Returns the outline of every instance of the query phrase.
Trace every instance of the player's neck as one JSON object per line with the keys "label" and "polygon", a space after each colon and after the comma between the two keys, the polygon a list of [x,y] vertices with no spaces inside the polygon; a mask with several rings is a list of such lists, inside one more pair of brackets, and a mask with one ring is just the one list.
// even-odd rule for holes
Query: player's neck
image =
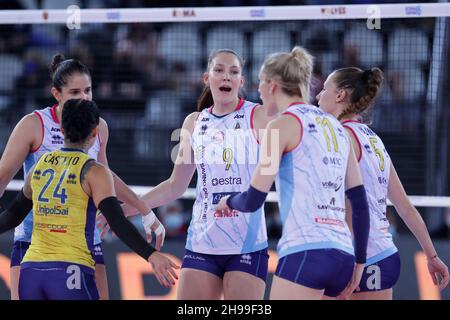
{"label": "player's neck", "polygon": [[292,104],[297,103],[305,103],[303,98],[297,96],[293,96],[281,95],[283,96],[279,96],[277,100],[276,98],[276,104],[280,113],[281,113],[290,107]]}
{"label": "player's neck", "polygon": [[228,114],[234,111],[237,107],[241,100],[238,96],[236,99],[230,102],[214,103],[212,111],[216,116],[220,116]]}
{"label": "player's neck", "polygon": [[354,120],[358,121],[362,119],[361,118],[358,114],[352,113],[350,114],[348,114],[344,116],[339,120],[343,121],[350,120]]}
{"label": "player's neck", "polygon": [[65,141],[63,147],[69,149],[76,149],[81,150],[86,153],[87,153],[87,148],[85,144],[76,143],[72,143],[67,141]]}
{"label": "player's neck", "polygon": [[62,106],[59,104],[58,104],[55,110],[55,113],[57,118],[60,124],[62,121]]}

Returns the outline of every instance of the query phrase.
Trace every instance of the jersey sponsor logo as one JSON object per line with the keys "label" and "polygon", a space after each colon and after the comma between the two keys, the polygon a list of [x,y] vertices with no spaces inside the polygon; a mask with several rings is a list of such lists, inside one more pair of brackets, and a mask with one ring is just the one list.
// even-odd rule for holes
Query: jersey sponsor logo
{"label": "jersey sponsor logo", "polygon": [[53,127],[49,130],[52,132],[60,132],[60,128],[56,127]]}
{"label": "jersey sponsor logo", "polygon": [[322,183],[323,188],[328,189],[334,189],[335,193],[336,192],[341,188],[343,179],[341,176],[338,176],[334,182],[333,181],[329,181],[323,182]]}
{"label": "jersey sponsor logo", "polygon": [[325,204],[317,205],[317,208],[320,210],[329,210],[341,212],[345,212],[345,208],[340,207],[336,206],[336,199],[333,197],[332,197],[329,204]]}
{"label": "jersey sponsor logo", "polygon": [[44,205],[40,204],[38,204],[37,209],[38,210],[34,212],[38,215],[47,216],[49,215],[54,216],[68,216],[69,214],[69,208],[66,207],[66,208],[56,205],[53,207],[48,207]]}
{"label": "jersey sponsor logo", "polygon": [[41,177],[40,176],[42,172],[40,172],[42,171],[38,169],[33,172],[33,177],[31,177],[35,180],[40,180]]}
{"label": "jersey sponsor logo", "polygon": [[335,225],[339,226],[344,227],[344,223],[340,220],[328,218],[315,217],[314,220],[315,222],[320,224]]}
{"label": "jersey sponsor logo", "polygon": [[234,117],[234,119],[243,119],[244,118],[244,114],[236,114]]}
{"label": "jersey sponsor logo", "polygon": [[201,176],[202,186],[203,186],[202,190],[204,194],[204,197],[205,199],[208,198],[207,180],[207,178],[205,164],[203,163],[200,164],[201,172]]}
{"label": "jersey sponsor logo", "polygon": [[203,122],[205,122],[209,121],[209,118],[208,117],[204,117],[200,120]]}
{"label": "jersey sponsor logo", "polygon": [[240,177],[236,178],[232,177],[228,177],[224,178],[214,178],[211,180],[212,186],[216,186],[221,185],[219,186],[228,185],[241,185],[242,183],[242,181]]}
{"label": "jersey sponsor logo", "polygon": [[359,131],[360,131],[364,134],[370,136],[376,136],[376,135],[370,128],[366,127],[358,127]]}
{"label": "jersey sponsor logo", "polygon": [[378,177],[378,180],[379,184],[386,185],[387,185],[388,181],[385,177]]}
{"label": "jersey sponsor logo", "polygon": [[200,131],[198,134],[200,135],[204,135],[205,134],[207,129],[208,129],[208,126],[205,124],[201,126]]}
{"label": "jersey sponsor logo", "polygon": [[63,233],[67,233],[67,225],[50,224],[44,223],[35,223],[34,226],[38,229],[48,229],[49,232]]}
{"label": "jersey sponsor logo", "polygon": [[77,184],[76,178],[76,174],[75,174],[72,173],[68,175],[68,178],[66,182],[68,184]]}
{"label": "jersey sponsor logo", "polygon": [[252,256],[249,254],[245,254],[241,256],[240,263],[251,265],[252,263]]}
{"label": "jersey sponsor logo", "polygon": [[223,142],[225,138],[225,134],[223,133],[225,132],[219,131],[218,132],[214,134],[213,139],[214,143],[219,144],[223,143]]}
{"label": "jersey sponsor logo", "polygon": [[225,197],[226,196],[235,194],[238,192],[224,192],[220,193],[213,193],[212,196],[213,196],[212,200],[212,204],[216,205],[217,204],[220,202],[221,198]]}
{"label": "jersey sponsor logo", "polygon": [[364,147],[366,151],[368,154],[372,154],[372,152],[371,147],[367,144],[365,144]]}
{"label": "jersey sponsor logo", "polygon": [[95,245],[97,246],[94,246],[93,250],[93,254],[96,256],[103,256],[103,254],[102,249],[100,245]]}
{"label": "jersey sponsor logo", "polygon": [[311,113],[315,115],[323,116],[325,114],[318,108],[314,108],[302,106],[298,105],[297,107],[296,105],[296,111],[297,111],[303,114],[307,114]]}
{"label": "jersey sponsor logo", "polygon": [[311,133],[316,133],[318,132],[316,128],[316,125],[313,123],[308,123],[308,132]]}
{"label": "jersey sponsor logo", "polygon": [[200,256],[188,254],[185,254],[184,257],[184,259],[189,259],[202,261],[206,261],[206,259]]}
{"label": "jersey sponsor logo", "polygon": [[52,135],[52,139],[51,143],[53,144],[57,144],[62,145],[64,142],[64,138],[59,135],[54,134],[56,135]]}
{"label": "jersey sponsor logo", "polygon": [[214,218],[229,218],[238,217],[239,215],[239,211],[235,210],[229,210],[225,211],[222,212],[220,211],[215,211],[214,216]]}
{"label": "jersey sponsor logo", "polygon": [[382,199],[378,199],[377,202],[379,205],[386,205],[387,203],[386,202],[386,198],[380,198]]}
{"label": "jersey sponsor logo", "polygon": [[343,163],[343,159],[341,158],[329,156],[325,156],[324,158],[323,156],[322,162],[326,165],[330,165],[335,166],[342,167]]}

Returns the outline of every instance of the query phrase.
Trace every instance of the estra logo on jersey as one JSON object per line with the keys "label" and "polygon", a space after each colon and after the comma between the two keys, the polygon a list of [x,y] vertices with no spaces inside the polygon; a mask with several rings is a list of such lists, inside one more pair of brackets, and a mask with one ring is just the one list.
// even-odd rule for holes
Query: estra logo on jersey
{"label": "estra logo on jersey", "polygon": [[232,177],[228,177],[224,178],[214,178],[211,180],[212,186],[216,186],[221,185],[219,186],[228,185],[241,185],[242,183],[241,179],[240,177],[236,178]]}

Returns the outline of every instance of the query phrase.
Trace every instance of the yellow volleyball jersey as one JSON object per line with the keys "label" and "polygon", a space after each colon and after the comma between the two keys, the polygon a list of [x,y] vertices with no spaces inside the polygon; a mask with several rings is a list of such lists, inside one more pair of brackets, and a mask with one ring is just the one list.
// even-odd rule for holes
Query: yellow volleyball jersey
{"label": "yellow volleyball jersey", "polygon": [[80,181],[81,170],[90,157],[79,149],[62,148],[61,150],[46,153],[40,158],[32,173],[31,182],[34,220],[31,244],[23,259],[22,263],[43,262],[66,262],[80,264],[93,269],[95,265],[92,255],[96,208],[92,199],[83,190]]}

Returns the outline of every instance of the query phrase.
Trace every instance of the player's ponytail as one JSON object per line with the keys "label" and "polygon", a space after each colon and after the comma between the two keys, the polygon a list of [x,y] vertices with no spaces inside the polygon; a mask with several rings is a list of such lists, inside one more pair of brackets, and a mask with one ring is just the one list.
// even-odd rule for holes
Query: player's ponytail
{"label": "player's ponytail", "polygon": [[364,70],[354,67],[349,67],[336,70],[333,78],[336,85],[337,89],[346,89],[349,95],[348,105],[338,117],[339,120],[347,115],[352,114],[364,115],[369,111],[380,91],[384,79],[382,71],[376,67],[370,69]]}
{"label": "player's ponytail", "polygon": [[55,87],[59,92],[66,85],[69,79],[72,75],[76,73],[85,74],[91,77],[89,70],[86,66],[79,61],[74,59],[65,59],[64,55],[59,53],[54,56],[50,65],[49,69],[53,87]]}
{"label": "player's ponytail", "polygon": [[300,96],[305,102],[309,102],[310,83],[311,81],[313,66],[313,56],[305,49],[299,46],[295,46],[291,52],[283,52],[275,53],[267,57],[262,66],[262,71],[265,75],[267,80],[275,80],[281,88],[283,92],[291,96]]}

